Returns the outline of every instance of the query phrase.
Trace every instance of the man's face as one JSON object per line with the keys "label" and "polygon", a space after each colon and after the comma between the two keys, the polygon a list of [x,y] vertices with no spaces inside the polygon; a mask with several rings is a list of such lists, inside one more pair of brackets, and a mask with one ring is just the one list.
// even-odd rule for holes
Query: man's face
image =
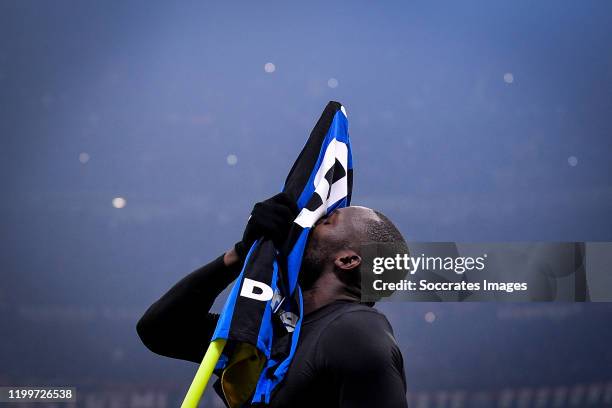
{"label": "man's face", "polygon": [[378,219],[377,215],[370,208],[356,206],[337,209],[327,216],[320,219],[311,230],[304,254],[299,280],[302,289],[307,290],[312,287],[327,265],[333,263],[337,252],[358,243],[363,230],[364,221],[370,218]]}

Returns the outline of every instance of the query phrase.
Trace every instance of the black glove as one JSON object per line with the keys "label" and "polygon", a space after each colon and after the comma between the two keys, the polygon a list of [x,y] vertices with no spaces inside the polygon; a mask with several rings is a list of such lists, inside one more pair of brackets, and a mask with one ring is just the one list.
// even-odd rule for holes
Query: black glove
{"label": "black glove", "polygon": [[242,241],[235,244],[235,250],[241,260],[244,261],[249,250],[253,243],[259,238],[264,237],[272,240],[276,248],[280,249],[287,238],[289,231],[294,220],[298,214],[298,209],[297,205],[290,197],[287,193],[280,193],[264,201],[255,204],[243,235]]}

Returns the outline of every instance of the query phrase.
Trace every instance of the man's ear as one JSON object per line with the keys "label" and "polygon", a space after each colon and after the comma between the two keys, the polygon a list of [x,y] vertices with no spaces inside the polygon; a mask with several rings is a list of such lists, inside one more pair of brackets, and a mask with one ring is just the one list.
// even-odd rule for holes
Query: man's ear
{"label": "man's ear", "polygon": [[362,262],[362,258],[354,251],[350,249],[343,249],[337,253],[335,258],[334,263],[336,267],[342,270],[350,270],[355,268],[359,266]]}

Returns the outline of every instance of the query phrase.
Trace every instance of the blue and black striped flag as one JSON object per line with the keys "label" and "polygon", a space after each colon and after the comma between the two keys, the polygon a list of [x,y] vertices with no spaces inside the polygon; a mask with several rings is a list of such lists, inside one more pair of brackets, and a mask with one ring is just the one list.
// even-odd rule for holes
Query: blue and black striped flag
{"label": "blue and black striped flag", "polygon": [[350,205],[352,187],[353,169],[346,111],[340,103],[332,101],[328,103],[287,177],[283,189],[297,203],[299,212],[292,226],[286,244],[281,248],[275,248],[271,240],[260,239],[250,248],[242,270],[230,293],[218,322],[212,341],[226,339],[227,343],[215,368],[215,373],[220,377],[214,387],[224,396],[229,407],[269,404],[271,394],[284,378],[297,347],[303,315],[302,306],[302,295],[298,280],[303,255],[310,230],[317,220],[338,208]]}

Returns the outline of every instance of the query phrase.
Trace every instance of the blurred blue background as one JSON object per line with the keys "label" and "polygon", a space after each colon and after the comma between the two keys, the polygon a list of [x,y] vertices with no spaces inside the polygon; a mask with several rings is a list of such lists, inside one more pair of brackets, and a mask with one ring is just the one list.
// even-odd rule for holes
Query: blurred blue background
{"label": "blurred blue background", "polygon": [[[0,5],[0,175],[3,197],[0,201],[0,385],[76,385],[81,407],[173,407],[180,401],[197,367],[193,364],[159,357],[147,351],[136,336],[135,323],[147,306],[184,275],[223,252],[239,239],[252,204],[275,193],[328,100],[341,101],[348,110],[355,165],[354,203],[377,208],[394,220],[407,239],[425,241],[612,241],[612,3],[600,1],[392,2],[247,2],[57,1],[1,0]],[[612,308],[607,304],[404,304],[380,304],[393,325],[404,354],[411,404],[417,407],[519,407],[612,406]],[[209,406],[221,406],[211,392]]]}

